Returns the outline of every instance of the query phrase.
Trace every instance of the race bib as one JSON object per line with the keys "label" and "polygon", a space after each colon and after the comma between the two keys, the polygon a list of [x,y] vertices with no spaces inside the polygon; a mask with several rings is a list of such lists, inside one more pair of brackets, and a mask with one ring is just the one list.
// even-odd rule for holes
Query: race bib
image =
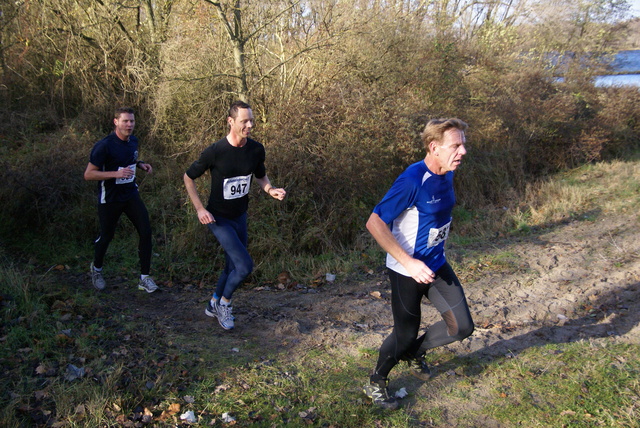
{"label": "race bib", "polygon": [[225,179],[223,183],[223,196],[225,200],[228,200],[240,198],[248,194],[250,188],[251,176],[251,175],[234,177]]}
{"label": "race bib", "polygon": [[126,167],[119,167],[118,170],[120,170],[124,168],[128,168],[132,170],[133,171],[133,175],[129,178],[117,178],[115,182],[117,183],[115,184],[124,184],[133,182],[135,180],[136,170],[136,164],[133,164]]}
{"label": "race bib", "polygon": [[450,222],[439,228],[431,228],[429,231],[428,248],[434,247],[447,239],[450,228],[451,222]]}

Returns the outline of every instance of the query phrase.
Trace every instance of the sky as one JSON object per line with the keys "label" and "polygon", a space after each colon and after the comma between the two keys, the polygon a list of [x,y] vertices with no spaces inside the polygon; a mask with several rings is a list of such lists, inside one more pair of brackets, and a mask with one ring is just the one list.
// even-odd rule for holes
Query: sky
{"label": "sky", "polygon": [[629,0],[629,4],[631,5],[630,13],[631,12],[633,16],[635,16],[640,17],[640,0]]}

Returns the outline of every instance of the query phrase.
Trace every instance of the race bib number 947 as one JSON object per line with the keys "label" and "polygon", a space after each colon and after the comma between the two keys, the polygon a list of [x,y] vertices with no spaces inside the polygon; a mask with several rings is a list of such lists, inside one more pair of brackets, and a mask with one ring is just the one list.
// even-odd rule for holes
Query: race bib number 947
{"label": "race bib number 947", "polygon": [[250,188],[251,174],[250,175],[234,177],[225,179],[223,183],[223,196],[225,200],[228,200],[240,198],[248,194]]}
{"label": "race bib number 947", "polygon": [[428,248],[434,247],[447,239],[450,228],[451,222],[450,222],[439,228],[431,228],[429,231]]}

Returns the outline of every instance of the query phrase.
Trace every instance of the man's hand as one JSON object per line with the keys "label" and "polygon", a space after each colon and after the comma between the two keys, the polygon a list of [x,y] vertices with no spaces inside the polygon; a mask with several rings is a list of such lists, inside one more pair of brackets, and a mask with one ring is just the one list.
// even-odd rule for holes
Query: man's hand
{"label": "man's hand", "polygon": [[409,261],[405,262],[404,266],[407,271],[412,278],[419,283],[427,284],[433,282],[435,278],[435,274],[425,263],[420,260],[413,258],[412,257]]}
{"label": "man's hand", "polygon": [[129,179],[135,175],[133,174],[135,174],[133,169],[129,167],[124,167],[119,169],[119,170],[114,172],[114,178],[119,179]]}
{"label": "man's hand", "polygon": [[213,223],[216,221],[212,214],[207,210],[203,208],[197,211],[198,218],[201,223],[201,224],[205,225]]}
{"label": "man's hand", "polygon": [[286,195],[286,193],[285,189],[281,188],[277,188],[271,187],[268,192],[268,194],[274,198],[279,200],[282,201]]}
{"label": "man's hand", "polygon": [[138,167],[143,170],[149,174],[152,173],[152,167],[150,164],[142,162],[143,163],[138,163]]}

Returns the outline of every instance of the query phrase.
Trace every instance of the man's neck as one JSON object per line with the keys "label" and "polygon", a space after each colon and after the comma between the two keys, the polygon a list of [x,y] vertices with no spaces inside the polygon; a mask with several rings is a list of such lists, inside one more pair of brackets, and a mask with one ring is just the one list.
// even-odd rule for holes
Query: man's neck
{"label": "man's neck", "polygon": [[238,138],[235,134],[231,133],[229,133],[226,137],[229,143],[230,144],[235,147],[242,147],[246,144],[247,140],[247,138]]}
{"label": "man's neck", "polygon": [[129,141],[129,136],[122,136],[121,134],[116,131],[115,132],[116,135],[120,140],[125,141]]}
{"label": "man's neck", "polygon": [[425,163],[428,169],[432,172],[437,175],[443,175],[447,172],[442,170],[442,169],[434,158],[435,157],[431,154],[427,154],[427,155],[424,160]]}

